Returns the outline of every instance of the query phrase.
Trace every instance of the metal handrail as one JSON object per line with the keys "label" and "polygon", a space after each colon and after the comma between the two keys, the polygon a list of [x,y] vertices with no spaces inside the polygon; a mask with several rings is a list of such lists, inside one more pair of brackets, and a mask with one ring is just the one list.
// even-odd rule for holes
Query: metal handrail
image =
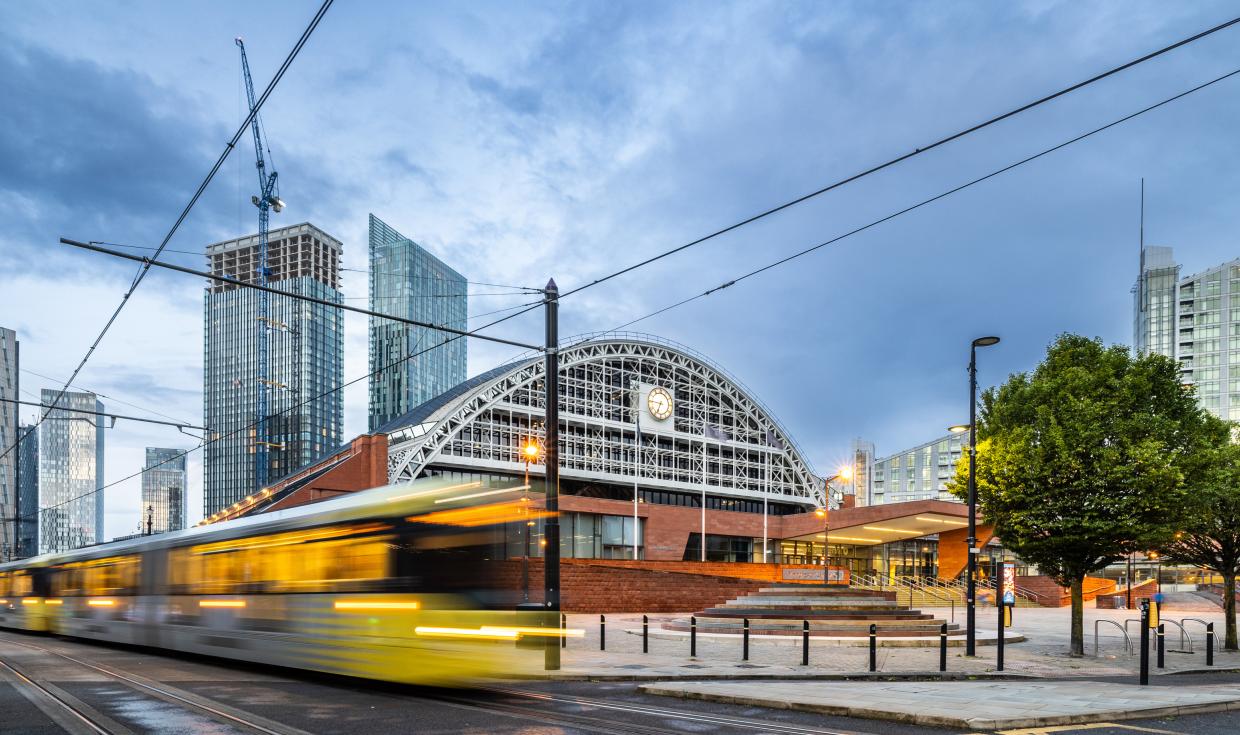
{"label": "metal handrail", "polygon": [[931,587],[923,585],[921,589],[926,593],[931,595],[939,599],[945,600],[950,603],[951,613],[951,620],[954,624],[955,616],[955,609],[956,601],[954,597],[942,595],[934,591]]}
{"label": "metal handrail", "polygon": [[1100,618],[1095,620],[1094,632],[1095,636],[1094,656],[1097,657],[1099,653],[1099,632],[1098,627],[1100,623],[1105,623],[1113,625],[1119,629],[1124,638],[1125,644],[1125,652],[1131,655],[1131,641],[1126,630],[1126,626],[1121,626],[1116,621]]}

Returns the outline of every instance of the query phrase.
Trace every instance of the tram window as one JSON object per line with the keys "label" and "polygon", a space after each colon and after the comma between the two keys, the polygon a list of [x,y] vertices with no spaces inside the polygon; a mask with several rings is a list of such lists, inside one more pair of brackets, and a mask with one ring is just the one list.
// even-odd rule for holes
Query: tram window
{"label": "tram window", "polygon": [[131,595],[137,593],[139,561],[137,556],[125,556],[70,563],[52,569],[52,594],[56,596],[84,596]]}
{"label": "tram window", "polygon": [[319,529],[266,535],[177,549],[170,554],[170,583],[173,594],[232,594],[252,592],[313,592],[358,591],[374,587],[390,576],[393,537],[388,535],[354,536],[359,532],[389,529],[386,525],[374,524],[369,526]]}

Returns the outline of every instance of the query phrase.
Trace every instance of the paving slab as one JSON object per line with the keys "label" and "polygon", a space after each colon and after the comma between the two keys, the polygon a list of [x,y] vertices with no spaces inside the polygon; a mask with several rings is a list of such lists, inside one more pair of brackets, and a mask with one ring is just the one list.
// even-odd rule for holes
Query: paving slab
{"label": "paving slab", "polygon": [[670,682],[642,685],[641,691],[655,695],[814,712],[831,715],[896,721],[921,725],[986,730],[1073,725],[1107,721],[1161,717],[1240,709],[1240,686],[1143,686],[1091,681],[817,682],[785,681],[709,682]]}

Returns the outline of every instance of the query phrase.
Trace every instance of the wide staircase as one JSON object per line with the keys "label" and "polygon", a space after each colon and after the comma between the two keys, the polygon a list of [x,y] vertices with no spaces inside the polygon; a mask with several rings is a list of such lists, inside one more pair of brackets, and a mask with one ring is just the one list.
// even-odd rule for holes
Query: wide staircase
{"label": "wide staircase", "polygon": [[[867,637],[872,623],[882,637],[938,637],[942,625],[947,624],[949,637],[963,635],[964,631],[956,624],[901,604],[890,590],[860,590],[855,588],[802,585],[779,585],[767,587],[729,600],[721,605],[701,610],[695,614],[698,633],[742,633],[745,619],[750,620],[750,632],[756,635],[800,635],[807,621],[811,637]],[[678,618],[662,625],[667,630],[688,631],[691,624],[690,619]]]}
{"label": "wide staircase", "polygon": [[[896,600],[911,607],[958,607],[963,609],[967,601],[966,584],[961,580],[946,581],[932,578],[898,576],[893,579],[881,576],[855,575],[852,580],[852,588],[861,590],[884,591],[894,593]],[[1016,608],[1041,607],[1036,593],[1018,587],[1016,591]],[[993,583],[983,581],[978,584],[978,596],[994,595]]]}

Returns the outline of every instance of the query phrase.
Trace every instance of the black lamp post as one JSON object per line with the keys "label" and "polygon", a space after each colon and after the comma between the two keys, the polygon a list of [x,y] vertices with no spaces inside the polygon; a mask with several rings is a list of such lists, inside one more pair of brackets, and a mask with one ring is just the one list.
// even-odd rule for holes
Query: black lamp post
{"label": "black lamp post", "polygon": [[966,656],[974,656],[976,652],[976,586],[977,558],[980,552],[976,544],[976,531],[977,499],[975,473],[977,432],[976,427],[977,380],[976,375],[976,348],[991,346],[1001,342],[998,336],[988,336],[975,339],[971,342],[969,369],[970,395],[969,426],[970,435],[969,444],[968,498],[967,579],[966,595],[967,599],[966,617],[967,621]]}

